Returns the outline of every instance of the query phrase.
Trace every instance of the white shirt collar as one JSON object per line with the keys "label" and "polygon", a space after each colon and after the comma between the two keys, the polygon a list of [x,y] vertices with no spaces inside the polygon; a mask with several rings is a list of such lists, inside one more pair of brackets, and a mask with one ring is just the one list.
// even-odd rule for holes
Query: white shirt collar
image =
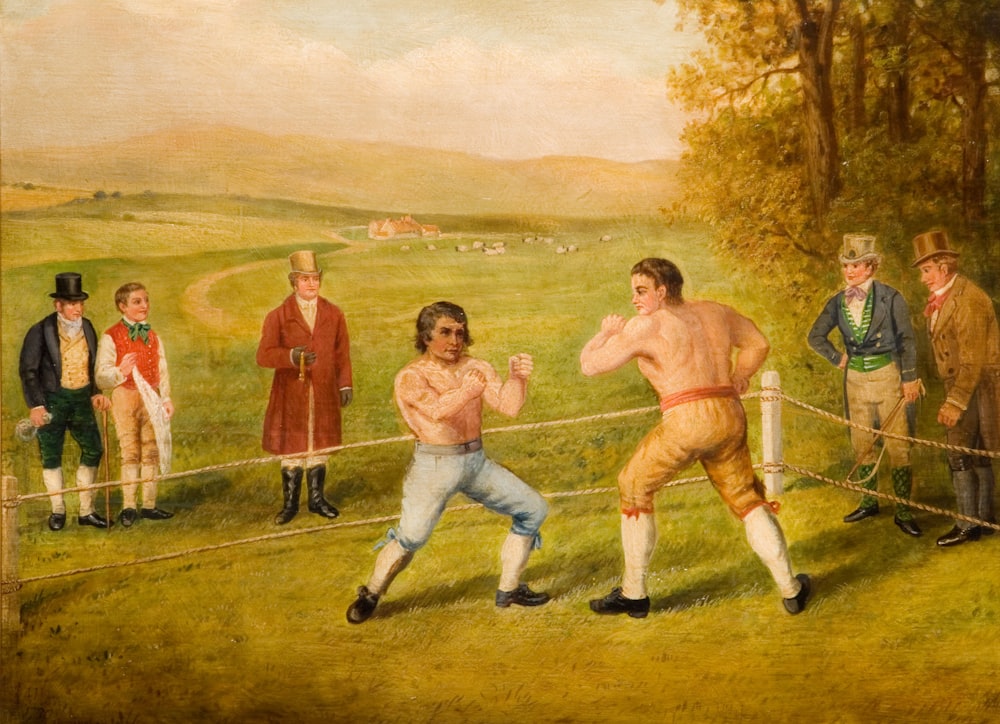
{"label": "white shirt collar", "polygon": [[949,292],[957,279],[958,275],[954,274],[948,283],[941,288],[935,291],[933,295],[939,296],[943,295]]}

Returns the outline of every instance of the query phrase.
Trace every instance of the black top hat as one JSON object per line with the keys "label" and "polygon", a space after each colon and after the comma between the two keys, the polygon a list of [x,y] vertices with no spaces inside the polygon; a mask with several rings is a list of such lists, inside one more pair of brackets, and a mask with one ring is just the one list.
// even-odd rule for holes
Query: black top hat
{"label": "black top hat", "polygon": [[82,290],[81,274],[70,272],[65,273],[60,273],[55,276],[56,287],[56,291],[48,296],[56,299],[70,301],[82,301],[88,299],[89,295]]}

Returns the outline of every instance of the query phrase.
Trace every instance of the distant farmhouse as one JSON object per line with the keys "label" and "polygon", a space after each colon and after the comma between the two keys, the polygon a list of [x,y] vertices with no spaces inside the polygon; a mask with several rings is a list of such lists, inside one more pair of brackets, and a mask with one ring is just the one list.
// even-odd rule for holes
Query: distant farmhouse
{"label": "distant farmhouse", "polygon": [[370,221],[368,228],[368,238],[373,239],[416,238],[439,238],[440,230],[438,226],[421,224],[413,219],[411,215],[406,215],[398,219],[389,218]]}

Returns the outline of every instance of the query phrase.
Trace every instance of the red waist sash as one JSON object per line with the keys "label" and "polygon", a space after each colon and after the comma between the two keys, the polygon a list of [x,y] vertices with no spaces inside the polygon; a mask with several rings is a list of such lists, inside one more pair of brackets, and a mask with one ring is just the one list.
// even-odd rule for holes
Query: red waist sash
{"label": "red waist sash", "polygon": [[724,398],[741,399],[735,388],[731,386],[718,386],[716,387],[705,387],[688,389],[665,397],[660,400],[660,406],[661,412],[665,412],[673,407],[690,402],[706,399],[715,398]]}

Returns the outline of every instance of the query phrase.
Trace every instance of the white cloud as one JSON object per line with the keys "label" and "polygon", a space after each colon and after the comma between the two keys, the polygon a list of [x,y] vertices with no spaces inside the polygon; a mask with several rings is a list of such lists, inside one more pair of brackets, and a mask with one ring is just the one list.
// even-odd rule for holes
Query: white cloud
{"label": "white cloud", "polygon": [[[630,160],[675,155],[680,122],[666,100],[663,70],[648,73],[649,52],[669,54],[669,44],[660,50],[636,28],[632,44],[646,43],[643,50],[621,42],[625,28],[613,31],[615,44],[590,41],[568,29],[547,49],[537,34],[520,44],[515,33],[499,33],[467,26],[462,34],[434,29],[425,38],[411,26],[398,29],[407,36],[406,52],[363,58],[337,47],[334,20],[325,18],[331,37],[304,33],[243,1],[187,0],[156,4],[143,0],[123,0],[118,4],[71,0],[53,5],[47,14],[4,25],[2,68],[2,138],[5,146],[80,145],[183,124],[226,123],[271,133],[304,133],[336,138],[389,141],[473,152],[502,157],[528,157],[547,154],[590,155]],[[386,18],[384,43],[393,43],[391,18]]]}

